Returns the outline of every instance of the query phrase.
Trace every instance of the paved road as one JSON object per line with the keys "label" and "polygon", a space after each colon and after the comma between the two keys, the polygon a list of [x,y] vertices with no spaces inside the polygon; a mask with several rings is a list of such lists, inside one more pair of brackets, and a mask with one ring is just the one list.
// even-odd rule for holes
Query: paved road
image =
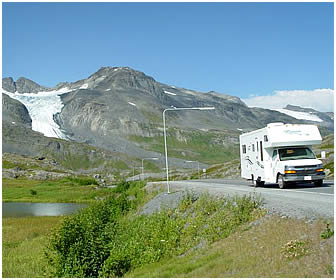
{"label": "paved road", "polygon": [[[254,188],[250,182],[242,180],[209,179],[207,180],[183,181],[170,181],[171,191],[186,189],[196,191],[207,191],[210,193],[227,195],[260,194],[264,199],[264,207],[271,213],[277,213],[281,215],[292,216],[292,217],[313,219],[319,217],[334,217],[334,181],[326,181],[322,187],[315,187],[310,184],[297,185],[286,189],[279,189],[277,185],[267,185],[263,188]],[[164,185],[166,183],[159,182]]]}
{"label": "paved road", "polygon": [[[315,187],[314,185],[310,183],[293,185],[291,186],[287,186],[285,190],[299,191],[304,192],[314,192],[319,193],[334,194],[334,181],[330,180],[325,180],[323,186],[319,187]],[[219,183],[226,184],[241,185],[251,187],[253,188],[252,183],[252,182],[247,180],[227,179],[204,179],[202,180],[195,180],[198,182],[206,182]],[[271,189],[279,189],[279,188],[278,184],[265,184],[264,188]]]}

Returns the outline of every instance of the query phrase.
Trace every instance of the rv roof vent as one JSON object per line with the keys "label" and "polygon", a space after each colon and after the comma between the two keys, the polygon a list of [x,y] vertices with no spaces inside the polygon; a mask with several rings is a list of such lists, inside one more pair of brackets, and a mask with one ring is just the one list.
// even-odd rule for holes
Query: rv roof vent
{"label": "rv roof vent", "polygon": [[276,122],[274,123],[269,123],[267,126],[268,128],[278,126],[282,126],[285,124],[280,122]]}

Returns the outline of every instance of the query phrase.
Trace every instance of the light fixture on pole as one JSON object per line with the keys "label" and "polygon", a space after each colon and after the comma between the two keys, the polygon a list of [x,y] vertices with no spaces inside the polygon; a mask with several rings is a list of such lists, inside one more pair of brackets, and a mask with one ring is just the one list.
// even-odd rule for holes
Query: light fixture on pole
{"label": "light fixture on pole", "polygon": [[198,166],[198,177],[200,180],[200,173],[199,162],[197,161],[193,161],[189,160],[184,162],[188,163],[197,162]]}
{"label": "light fixture on pole", "polygon": [[144,160],[158,160],[158,158],[154,157],[150,158],[143,158],[142,161],[142,178],[144,181],[144,169],[143,164]]}
{"label": "light fixture on pole", "polygon": [[168,162],[167,149],[166,131],[165,118],[165,114],[167,111],[171,111],[190,110],[213,110],[216,108],[214,107],[200,107],[182,108],[178,108],[174,107],[172,108],[168,108],[163,111],[163,117],[164,135],[165,154],[166,168],[167,186],[167,191],[168,195],[170,193],[169,178]]}

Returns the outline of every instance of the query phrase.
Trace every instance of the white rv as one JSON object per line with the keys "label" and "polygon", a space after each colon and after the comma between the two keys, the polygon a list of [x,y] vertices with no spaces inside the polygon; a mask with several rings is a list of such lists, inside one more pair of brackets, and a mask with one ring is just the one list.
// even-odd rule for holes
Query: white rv
{"label": "white rv", "polygon": [[263,186],[265,182],[270,183],[278,183],[280,188],[284,188],[288,183],[305,182],[312,182],[317,186],[321,186],[325,177],[323,166],[321,161],[317,159],[312,150],[312,145],[321,143],[322,139],[318,129],[315,125],[285,124],[280,123],[271,123],[264,128],[240,135],[241,177],[252,180],[255,186]]}

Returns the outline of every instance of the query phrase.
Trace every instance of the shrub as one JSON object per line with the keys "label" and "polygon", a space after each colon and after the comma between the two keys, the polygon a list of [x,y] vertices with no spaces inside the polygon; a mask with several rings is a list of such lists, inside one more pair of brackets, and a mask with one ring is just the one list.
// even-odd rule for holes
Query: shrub
{"label": "shrub", "polygon": [[[59,277],[121,277],[127,272],[148,263],[158,262],[161,258],[182,254],[199,247],[199,244],[206,244],[227,236],[234,231],[243,223],[252,219],[260,201],[250,196],[216,199],[207,194],[201,196],[198,200],[193,196],[189,194],[183,199],[178,208],[174,210],[168,209],[149,216],[143,215],[139,216],[135,215],[137,207],[146,199],[142,183],[130,183],[122,182],[115,188],[111,197],[102,202],[98,202],[75,215],[66,218],[60,228],[53,234],[50,244],[46,253],[55,270],[54,276]],[[128,199],[131,194],[135,199]]]}
{"label": "shrub", "polygon": [[334,230],[329,227],[330,225],[327,221],[326,224],[326,228],[322,231],[320,235],[322,239],[327,239],[334,235]]}
{"label": "shrub", "polygon": [[31,195],[36,195],[37,193],[38,192],[32,189],[30,191]]}
{"label": "shrub", "polygon": [[62,178],[61,182],[68,182],[74,185],[86,186],[87,185],[98,185],[97,181],[93,178],[87,177],[67,177],[63,179]]}
{"label": "shrub", "polygon": [[289,259],[298,258],[299,258],[309,253],[309,241],[299,240],[292,240],[288,242],[282,247],[282,252],[285,258]]}
{"label": "shrub", "polygon": [[127,208],[127,200],[123,197],[114,198],[112,197],[103,202],[97,202],[89,207],[82,210],[79,214],[65,218],[60,228],[54,234],[51,240],[48,250],[54,253],[48,255],[49,261],[55,265],[55,277],[98,277],[99,273],[104,262],[110,256],[110,244],[113,240],[116,226],[118,218],[122,215]]}
{"label": "shrub", "polygon": [[130,182],[122,181],[122,182],[118,184],[116,188],[114,190],[115,192],[124,193],[130,188]]}

